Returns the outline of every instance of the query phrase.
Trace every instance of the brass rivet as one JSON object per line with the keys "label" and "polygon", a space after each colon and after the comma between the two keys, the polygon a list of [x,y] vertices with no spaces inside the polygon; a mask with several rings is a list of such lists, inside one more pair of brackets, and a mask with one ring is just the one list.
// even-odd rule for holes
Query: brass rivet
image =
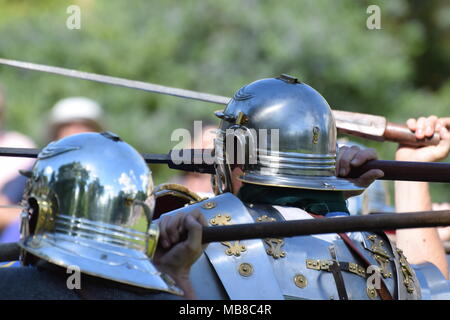
{"label": "brass rivet", "polygon": [[303,289],[304,288],[307,286],[308,282],[305,276],[301,274],[296,274],[294,278],[294,282],[296,286]]}
{"label": "brass rivet", "polygon": [[253,273],[253,268],[251,264],[247,263],[241,263],[238,270],[240,275],[246,277],[248,277],[252,275]]}
{"label": "brass rivet", "polygon": [[319,127],[315,126],[313,129],[313,143],[316,144],[318,143],[319,139],[319,135],[320,131]]}
{"label": "brass rivet", "polygon": [[212,209],[216,207],[216,203],[212,201],[209,201],[205,202],[202,206],[202,208],[207,209]]}
{"label": "brass rivet", "polygon": [[375,299],[377,297],[377,293],[375,289],[373,287],[372,289],[368,288],[366,290],[367,294],[370,299]]}
{"label": "brass rivet", "polygon": [[248,119],[249,120],[247,116],[241,111],[238,115],[236,119],[235,124],[240,125],[242,125],[248,123]]}
{"label": "brass rivet", "polygon": [[215,218],[210,219],[210,223],[213,225],[229,225],[231,220],[231,216],[227,214],[224,215],[220,214],[219,214],[214,217]]}

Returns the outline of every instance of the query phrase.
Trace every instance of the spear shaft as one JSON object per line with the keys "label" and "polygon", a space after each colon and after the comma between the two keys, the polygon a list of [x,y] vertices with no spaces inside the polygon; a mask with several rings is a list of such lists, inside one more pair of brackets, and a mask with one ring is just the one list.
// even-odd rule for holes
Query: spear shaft
{"label": "spear shaft", "polygon": [[265,238],[279,238],[319,234],[352,232],[361,231],[376,231],[402,229],[434,227],[450,225],[450,210],[443,210],[441,211],[433,211],[398,213],[374,213],[362,216],[354,216],[319,219],[296,220],[277,222],[269,222],[242,224],[222,226],[204,227],[202,243]]}
{"label": "spear shaft", "polygon": [[[336,125],[338,132],[361,137],[371,140],[380,141],[390,141],[410,146],[416,146],[435,145],[439,143],[439,135],[436,134],[432,137],[419,140],[415,136],[406,126],[390,122],[384,117],[380,116],[346,111],[332,110],[334,116],[336,120]],[[23,69],[48,73],[97,82],[117,86],[125,87],[155,93],[173,96],[206,102],[224,105],[228,104],[231,98],[212,94],[171,87],[150,83],[103,75],[91,73],[70,69],[27,62],[0,58],[0,64]]]}
{"label": "spear shaft", "polygon": [[[419,228],[445,226],[450,225],[450,210],[444,210],[440,211],[433,211],[398,213],[373,213],[369,215],[328,218],[322,219],[310,219],[275,222],[266,222],[221,226],[203,227],[202,239],[202,243],[255,239],[274,238],[280,238],[320,234],[353,232],[360,231],[376,231],[400,229]],[[6,244],[0,244],[0,262],[9,261],[18,259],[20,250],[16,243],[8,243]]]}
{"label": "spear shaft", "polygon": [[[361,166],[356,168],[352,168],[347,178],[355,178],[372,169],[380,169],[385,173],[381,180],[416,181],[450,183],[450,163],[416,162],[400,161],[378,160],[372,160]],[[181,150],[173,150],[166,154],[150,154],[146,153],[142,154],[145,161],[150,164],[167,164],[169,168],[178,170],[211,174],[215,174],[215,168],[213,164],[207,164],[202,161],[202,155],[213,153],[211,149],[185,149]],[[25,157],[36,158],[41,150],[39,149],[15,148],[0,148],[0,156],[21,157]],[[172,154],[176,152],[178,158],[183,160],[185,151],[189,154],[186,158],[190,159],[188,163],[174,163]]]}

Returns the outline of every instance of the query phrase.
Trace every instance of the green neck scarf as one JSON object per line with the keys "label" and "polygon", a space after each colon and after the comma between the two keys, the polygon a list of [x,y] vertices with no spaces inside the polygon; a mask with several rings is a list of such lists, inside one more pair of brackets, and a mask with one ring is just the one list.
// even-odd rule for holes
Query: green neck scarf
{"label": "green neck scarf", "polygon": [[344,212],[349,213],[342,191],[324,191],[292,188],[274,187],[250,184],[243,184],[238,193],[237,197],[241,199],[243,202],[250,203],[297,207],[302,209],[310,213],[324,215],[330,212]]}

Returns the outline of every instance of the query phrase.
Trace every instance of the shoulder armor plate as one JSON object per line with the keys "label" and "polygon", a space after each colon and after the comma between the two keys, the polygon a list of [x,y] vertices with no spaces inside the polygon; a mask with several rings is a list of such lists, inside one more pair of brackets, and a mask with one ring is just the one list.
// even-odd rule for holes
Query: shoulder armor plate
{"label": "shoulder armor plate", "polygon": [[[205,255],[194,264],[191,275],[194,288],[201,299],[223,299],[227,294],[230,299],[311,299],[318,300],[339,299],[336,281],[333,275],[331,266],[336,263],[343,280],[348,299],[360,300],[367,299],[380,299],[378,293],[370,287],[370,283],[377,285],[376,276],[384,282],[393,299],[420,299],[421,295],[419,283],[415,273],[401,253],[392,245],[384,234],[367,232],[346,233],[358,250],[370,264],[369,268],[352,252],[337,234],[327,234],[293,237],[281,239],[263,239],[210,243],[205,251]],[[232,194],[226,193],[172,212],[168,214],[199,208],[210,225],[221,225],[307,219],[314,218],[299,208],[277,206],[245,204]]]}

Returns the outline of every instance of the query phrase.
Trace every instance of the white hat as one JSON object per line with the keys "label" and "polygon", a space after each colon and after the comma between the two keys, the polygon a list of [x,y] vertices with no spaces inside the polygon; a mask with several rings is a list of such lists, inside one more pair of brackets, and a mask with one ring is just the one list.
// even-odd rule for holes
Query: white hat
{"label": "white hat", "polygon": [[96,102],[90,99],[83,97],[70,97],[59,101],[55,104],[51,112],[50,119],[51,126],[57,125],[78,120],[86,120],[91,121],[101,126],[100,124],[103,112],[101,106]]}

